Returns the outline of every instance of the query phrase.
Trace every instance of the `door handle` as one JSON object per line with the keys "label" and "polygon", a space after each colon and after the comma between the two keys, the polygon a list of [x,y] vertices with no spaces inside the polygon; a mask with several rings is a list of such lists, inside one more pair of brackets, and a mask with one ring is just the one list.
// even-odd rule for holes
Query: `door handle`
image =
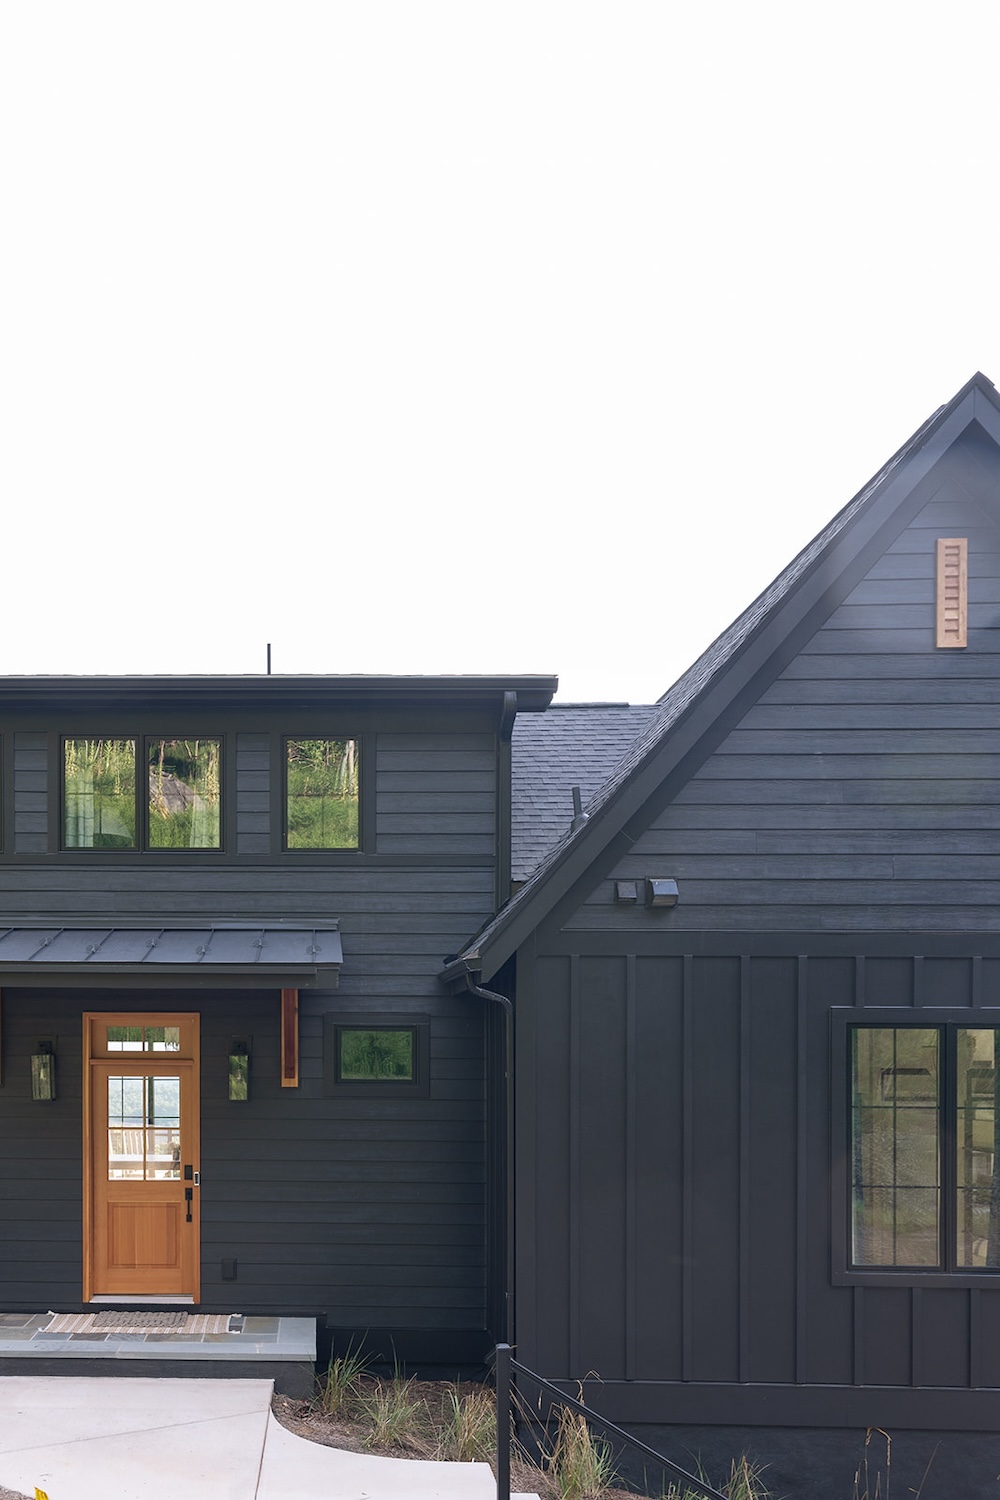
{"label": "door handle", "polygon": [[186,1222],[192,1222],[192,1211],[193,1187],[186,1187],[184,1193],[186,1205]]}

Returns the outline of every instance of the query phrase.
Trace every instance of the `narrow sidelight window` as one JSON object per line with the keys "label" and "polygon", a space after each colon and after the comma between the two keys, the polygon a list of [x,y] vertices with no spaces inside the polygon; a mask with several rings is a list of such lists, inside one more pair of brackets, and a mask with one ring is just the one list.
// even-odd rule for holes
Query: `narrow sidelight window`
{"label": "narrow sidelight window", "polygon": [[286,739],[286,840],[288,849],[325,850],[359,848],[359,743],[353,739],[301,739]]}

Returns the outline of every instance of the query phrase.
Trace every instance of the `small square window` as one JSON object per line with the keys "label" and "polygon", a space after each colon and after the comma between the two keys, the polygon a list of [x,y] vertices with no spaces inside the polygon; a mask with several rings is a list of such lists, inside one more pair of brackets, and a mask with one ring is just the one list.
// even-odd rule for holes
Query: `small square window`
{"label": "small square window", "polygon": [[426,1095],[428,1088],[429,1023],[425,1018],[415,1021],[409,1017],[350,1018],[327,1015],[324,1019],[324,1080],[326,1093],[350,1092],[386,1095]]}

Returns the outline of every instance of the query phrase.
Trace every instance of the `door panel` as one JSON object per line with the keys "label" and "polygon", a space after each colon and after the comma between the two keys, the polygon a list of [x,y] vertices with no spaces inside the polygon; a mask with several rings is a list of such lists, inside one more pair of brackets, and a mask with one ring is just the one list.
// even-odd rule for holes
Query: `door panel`
{"label": "door panel", "polygon": [[[88,1213],[85,1234],[85,1297],[108,1295],[165,1296],[188,1295],[197,1299],[199,1271],[197,1017],[88,1015],[87,1192]],[[164,1024],[175,1026],[177,1041],[165,1050],[162,1043]],[[123,1028],[140,1041],[121,1045]]]}

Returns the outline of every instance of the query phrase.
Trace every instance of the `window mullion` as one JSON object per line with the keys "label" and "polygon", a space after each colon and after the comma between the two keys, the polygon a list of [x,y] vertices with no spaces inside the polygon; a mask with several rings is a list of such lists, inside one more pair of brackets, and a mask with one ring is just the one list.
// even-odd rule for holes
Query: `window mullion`
{"label": "window mullion", "polygon": [[941,1027],[940,1109],[939,1146],[939,1178],[941,1201],[940,1225],[941,1233],[940,1265],[946,1270],[955,1270],[957,1261],[958,1225],[958,1184],[957,1163],[958,1141],[957,1029],[953,1024]]}

